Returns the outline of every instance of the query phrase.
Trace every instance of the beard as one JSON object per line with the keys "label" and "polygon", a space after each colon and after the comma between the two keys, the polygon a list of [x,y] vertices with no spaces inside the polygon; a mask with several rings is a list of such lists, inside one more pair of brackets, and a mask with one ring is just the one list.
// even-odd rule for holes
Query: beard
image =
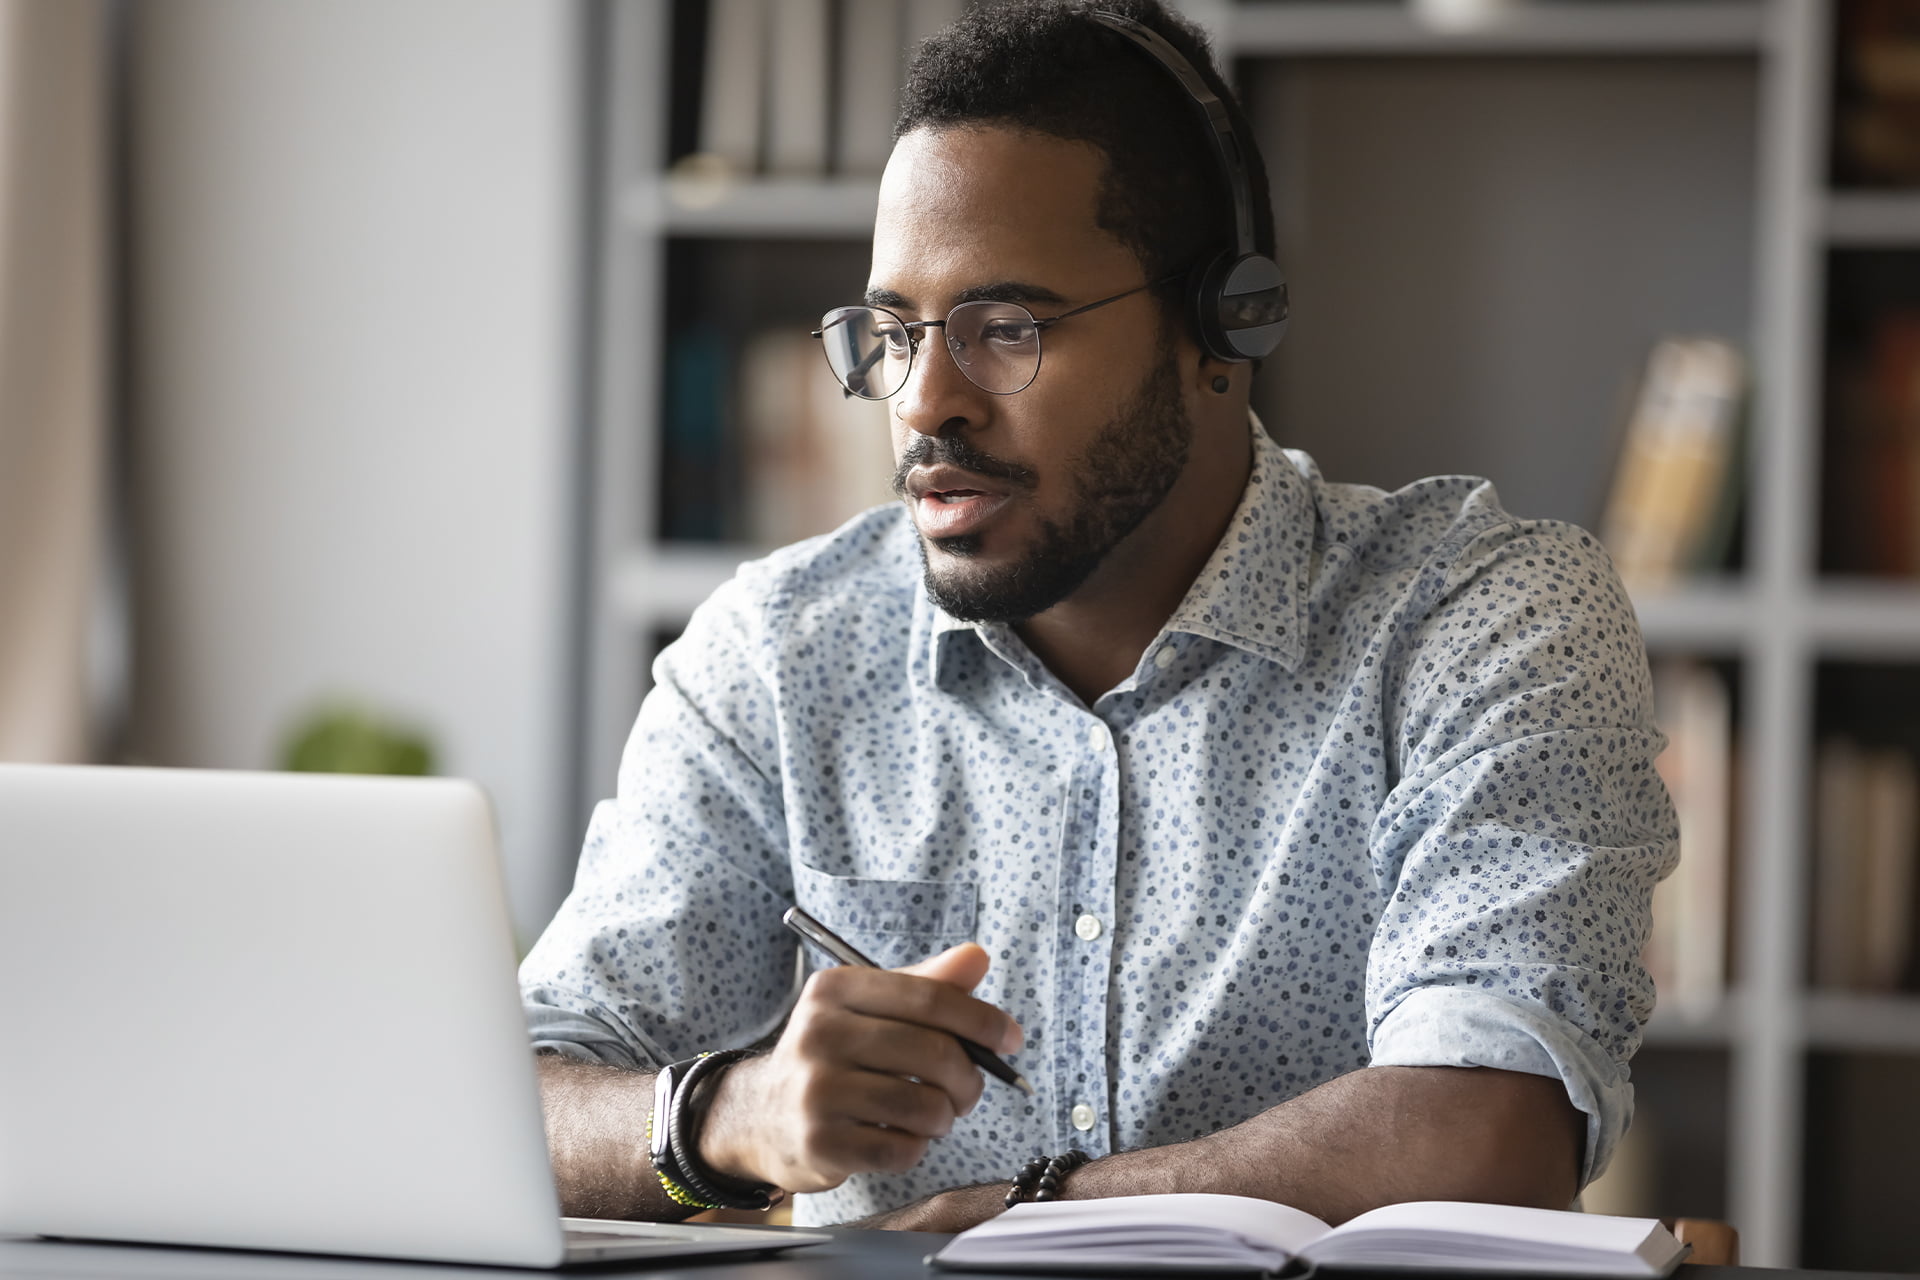
{"label": "beard", "polygon": [[[1041,519],[1039,539],[1014,563],[991,567],[971,561],[982,544],[978,534],[931,540],[954,561],[937,568],[927,553],[927,538],[919,540],[925,587],[931,599],[953,618],[970,622],[1020,623],[1057,605],[1082,586],[1109,553],[1163,501],[1187,463],[1194,427],[1184,412],[1175,351],[1166,344],[1131,399],[1071,464],[1075,471],[1072,506],[1064,521]],[[957,434],[917,438],[900,459],[895,489],[903,493],[906,473],[915,465],[941,461],[1030,490],[1035,477],[1029,469],[985,454]]]}

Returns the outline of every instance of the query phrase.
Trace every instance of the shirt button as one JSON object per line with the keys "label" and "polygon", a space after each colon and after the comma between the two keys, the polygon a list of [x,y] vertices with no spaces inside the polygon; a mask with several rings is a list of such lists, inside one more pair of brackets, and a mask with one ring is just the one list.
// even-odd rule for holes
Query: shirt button
{"label": "shirt button", "polygon": [[1085,1132],[1092,1129],[1096,1120],[1096,1114],[1092,1106],[1084,1103],[1074,1105],[1070,1113],[1071,1121],[1076,1129]]}
{"label": "shirt button", "polygon": [[1078,937],[1084,940],[1091,941],[1099,937],[1102,931],[1101,921],[1094,915],[1088,913],[1080,915],[1076,920],[1074,928]]}
{"label": "shirt button", "polygon": [[1156,666],[1161,669],[1169,667],[1175,660],[1175,653],[1173,647],[1170,643],[1162,646],[1156,653],[1154,660]]}
{"label": "shirt button", "polygon": [[1090,747],[1097,753],[1104,752],[1109,746],[1111,739],[1110,732],[1104,724],[1097,724],[1089,731],[1088,738]]}

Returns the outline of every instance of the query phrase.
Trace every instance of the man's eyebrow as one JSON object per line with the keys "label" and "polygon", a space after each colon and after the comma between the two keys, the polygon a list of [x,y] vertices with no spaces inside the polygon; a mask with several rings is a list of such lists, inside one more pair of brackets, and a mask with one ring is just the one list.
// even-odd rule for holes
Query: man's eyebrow
{"label": "man's eyebrow", "polygon": [[1030,303],[1063,304],[1066,298],[1052,290],[1035,284],[1017,281],[1003,281],[968,288],[955,294],[954,305],[974,301],[995,301],[1026,304]]}
{"label": "man's eyebrow", "polygon": [[[1059,305],[1067,300],[1055,291],[1035,284],[1018,281],[1000,281],[966,288],[953,295],[952,306],[975,301],[996,301],[1017,303]],[[900,310],[913,310],[914,304],[902,294],[890,289],[869,288],[864,296],[865,305]]]}

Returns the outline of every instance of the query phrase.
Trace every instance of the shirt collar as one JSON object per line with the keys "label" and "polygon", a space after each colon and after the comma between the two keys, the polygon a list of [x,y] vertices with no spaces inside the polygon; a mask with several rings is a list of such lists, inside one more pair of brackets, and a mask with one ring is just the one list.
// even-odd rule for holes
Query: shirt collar
{"label": "shirt collar", "polygon": [[1224,535],[1165,628],[1167,632],[1184,632],[1214,639],[1294,669],[1303,656],[1316,517],[1315,506],[1305,478],[1251,412],[1252,465],[1247,487]]}
{"label": "shirt collar", "polygon": [[[1185,632],[1237,647],[1293,670],[1303,655],[1316,511],[1306,480],[1250,410],[1252,464],[1248,482],[1225,534],[1162,632]],[[919,604],[932,612],[929,638],[932,673],[937,680],[947,635],[969,631],[1002,657],[1025,650],[1006,624],[966,622],[953,617],[926,598],[923,588]]]}

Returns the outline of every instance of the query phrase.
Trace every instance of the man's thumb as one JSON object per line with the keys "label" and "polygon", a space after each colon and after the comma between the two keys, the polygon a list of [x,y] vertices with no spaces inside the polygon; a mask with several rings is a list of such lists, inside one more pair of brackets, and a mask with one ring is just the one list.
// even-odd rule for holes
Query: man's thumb
{"label": "man's thumb", "polygon": [[990,956],[978,943],[966,942],[905,968],[903,972],[934,979],[969,991],[983,979],[990,965]]}

